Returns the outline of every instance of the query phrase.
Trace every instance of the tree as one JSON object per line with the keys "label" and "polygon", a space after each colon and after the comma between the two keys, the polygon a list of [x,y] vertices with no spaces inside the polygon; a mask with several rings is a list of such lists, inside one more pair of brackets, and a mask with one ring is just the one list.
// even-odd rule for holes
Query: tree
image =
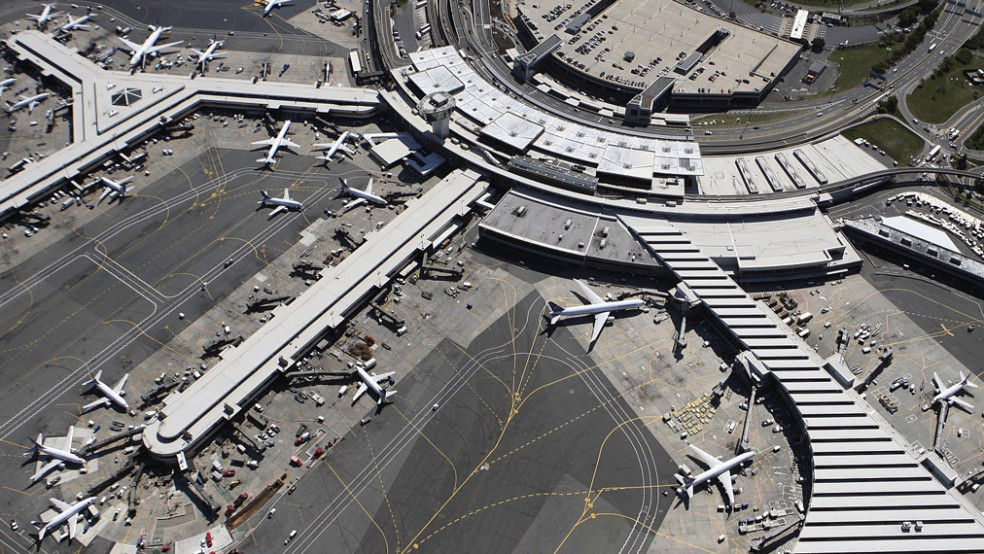
{"label": "tree", "polygon": [[819,53],[823,51],[826,45],[825,40],[819,37],[813,39],[811,47],[812,52]]}
{"label": "tree", "polygon": [[893,95],[888,97],[879,103],[878,108],[879,112],[884,113],[889,113],[893,114],[897,112],[898,106],[898,98]]}

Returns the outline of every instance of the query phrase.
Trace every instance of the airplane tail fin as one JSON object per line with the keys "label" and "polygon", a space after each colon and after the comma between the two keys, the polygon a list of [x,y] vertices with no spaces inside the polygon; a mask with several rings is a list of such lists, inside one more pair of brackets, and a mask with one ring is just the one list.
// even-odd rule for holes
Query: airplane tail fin
{"label": "airplane tail fin", "polygon": [[565,308],[553,302],[549,301],[547,303],[550,309],[550,313],[546,314],[550,321],[550,325],[555,325],[560,318],[560,313]]}
{"label": "airplane tail fin", "polygon": [[93,378],[86,381],[82,383],[82,387],[90,387],[96,385],[97,381],[101,380],[102,370],[99,370]]}
{"label": "airplane tail fin", "polygon": [[268,200],[271,198],[269,194],[265,191],[261,191],[261,193],[263,200]]}
{"label": "airplane tail fin", "polygon": [[30,439],[32,443],[31,447],[28,451],[24,453],[24,456],[32,456],[39,451],[43,443],[43,433],[39,433],[38,438],[36,439]]}

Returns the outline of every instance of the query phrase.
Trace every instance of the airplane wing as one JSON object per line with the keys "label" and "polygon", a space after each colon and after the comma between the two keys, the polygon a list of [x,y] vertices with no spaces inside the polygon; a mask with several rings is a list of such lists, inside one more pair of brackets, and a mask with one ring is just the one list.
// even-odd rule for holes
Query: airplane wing
{"label": "airplane wing", "polygon": [[101,407],[109,407],[110,401],[104,397],[100,399],[85,405],[82,408],[82,413],[85,413],[94,409]]}
{"label": "airplane wing", "polygon": [[106,187],[103,192],[98,201],[97,204],[101,203],[107,196],[113,192],[112,188]]}
{"label": "airplane wing", "polygon": [[290,200],[289,191],[288,187],[284,189],[284,194],[283,199],[286,200]]}
{"label": "airplane wing", "polygon": [[703,462],[708,465],[709,468],[714,468],[723,463],[715,457],[704,451],[692,444],[690,444],[690,448],[694,451]]}
{"label": "airplane wing", "polygon": [[601,303],[605,301],[589,287],[581,281],[575,279],[575,281],[579,286],[583,294],[589,299],[590,303]]}
{"label": "airplane wing", "polygon": [[274,217],[278,214],[287,211],[287,207],[280,205],[276,207],[269,213],[268,219],[272,219]]}
{"label": "airplane wing", "polygon": [[57,459],[53,459],[42,466],[35,474],[31,476],[30,480],[32,484],[37,481],[41,479],[46,475],[52,471],[63,462]]}
{"label": "airplane wing", "polygon": [[251,142],[252,149],[256,149],[256,147],[268,146],[272,146],[276,140],[275,138],[271,138],[263,140]]}
{"label": "airplane wing", "polygon": [[148,49],[147,54],[155,54],[165,49],[171,48],[181,44],[185,41],[182,40],[157,46],[154,46]]}
{"label": "airplane wing", "polygon": [[72,452],[72,446],[74,435],[75,430],[74,425],[69,425],[68,432],[63,450],[66,452]]}
{"label": "airplane wing", "polygon": [[718,475],[717,479],[721,484],[728,498],[729,506],[734,506],[734,501],[733,482],[729,471],[726,471]]}
{"label": "airplane wing", "polygon": [[596,341],[607,321],[610,316],[610,312],[603,312],[595,315],[592,333],[592,337],[590,343]]}
{"label": "airplane wing", "polygon": [[952,397],[948,400],[952,403],[957,404],[964,409],[969,412],[973,412],[973,406],[967,402],[958,398]]}
{"label": "airplane wing", "polygon": [[191,49],[191,54],[200,59],[204,56],[204,52],[200,51],[196,49]]}
{"label": "airplane wing", "polygon": [[141,45],[139,45],[124,38],[118,37],[119,40],[124,44],[126,49],[128,49],[131,53],[135,52],[139,50]]}
{"label": "airplane wing", "polygon": [[360,383],[358,388],[356,392],[353,397],[352,404],[355,404],[358,400],[368,389],[367,385],[364,383]]}
{"label": "airplane wing", "polygon": [[945,388],[942,381],[936,372],[934,372],[933,377],[933,381],[935,386],[939,392],[941,392],[946,389]]}
{"label": "airplane wing", "polygon": [[374,184],[373,178],[370,178],[369,182],[365,190],[366,193],[372,194],[373,182]]}
{"label": "airplane wing", "polygon": [[67,522],[69,529],[69,537],[70,541],[74,540],[77,529],[77,523],[78,519],[76,515],[72,515]]}
{"label": "airplane wing", "polygon": [[355,157],[355,151],[352,149],[344,145],[340,145],[338,149],[344,152],[351,157]]}
{"label": "airplane wing", "polygon": [[281,146],[286,147],[290,147],[299,148],[299,145],[295,143],[289,139],[285,137],[281,142]]}
{"label": "airplane wing", "polygon": [[352,209],[356,207],[365,203],[367,201],[363,198],[357,198],[343,205],[342,210],[344,212]]}
{"label": "airplane wing", "polygon": [[128,373],[121,378],[121,380],[113,387],[113,391],[117,394],[122,396],[125,392],[123,390],[128,378]]}
{"label": "airplane wing", "polygon": [[63,512],[70,509],[71,507],[69,504],[55,497],[52,497],[49,499],[51,504],[57,508],[59,512]]}

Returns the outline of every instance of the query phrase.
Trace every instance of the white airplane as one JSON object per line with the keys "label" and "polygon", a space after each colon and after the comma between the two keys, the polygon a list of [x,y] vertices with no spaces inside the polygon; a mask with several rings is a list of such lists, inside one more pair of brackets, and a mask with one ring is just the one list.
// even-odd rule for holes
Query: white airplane
{"label": "white airplane", "polygon": [[274,8],[288,5],[292,5],[294,0],[265,0],[265,8],[263,13],[264,17],[268,16]]}
{"label": "white airplane", "polygon": [[198,58],[197,65],[200,66],[200,71],[204,74],[208,62],[226,56],[222,53],[215,53],[215,49],[223,47],[224,41],[219,41],[211,40],[208,47],[204,52],[192,48],[192,54]]}
{"label": "white airplane", "polygon": [[7,107],[6,109],[8,113],[13,113],[27,106],[28,109],[28,114],[32,113],[39,103],[51,95],[49,93],[42,93],[29,97],[20,94],[20,100],[17,102],[13,102],[7,101]]}
{"label": "white airplane", "polygon": [[275,156],[278,150],[281,146],[288,147],[300,147],[286,137],[291,121],[287,119],[277,136],[269,139],[253,142],[251,147],[269,146],[269,151],[265,157],[257,160],[258,163],[263,163],[267,165],[273,164],[276,160]]}
{"label": "white airplane", "polygon": [[950,405],[956,404],[963,408],[970,413],[973,409],[973,405],[956,397],[960,393],[968,387],[973,388],[978,388],[978,385],[969,381],[970,375],[966,376],[960,371],[960,381],[944,389],[943,382],[935,371],[933,380],[938,392],[934,397],[930,405],[934,405],[938,403],[946,403]]}
{"label": "white airplane", "polygon": [[280,198],[272,197],[265,191],[261,191],[262,197],[261,201],[259,201],[260,207],[276,206],[270,213],[268,219],[272,218],[282,212],[291,211],[303,211],[303,203],[290,199],[288,189],[284,188],[284,196]]}
{"label": "white airplane", "polygon": [[50,502],[60,513],[50,521],[46,522],[40,521],[34,521],[30,522],[39,530],[38,540],[39,544],[44,539],[45,535],[58,529],[63,525],[67,523],[69,527],[69,541],[73,540],[76,534],[78,518],[76,516],[88,508],[96,499],[96,497],[90,497],[79,501],[71,505],[56,498],[51,497]]}
{"label": "white airplane", "polygon": [[551,326],[556,325],[561,318],[591,315],[595,316],[592,334],[589,344],[593,344],[597,339],[605,325],[609,320],[611,311],[641,308],[645,303],[642,299],[635,299],[616,301],[605,301],[590,288],[582,282],[575,279],[583,294],[590,300],[590,304],[572,307],[563,307],[551,302],[547,302],[551,310],[546,316]]}
{"label": "white airplane", "polygon": [[135,69],[138,66],[142,66],[148,57],[154,57],[162,50],[176,46],[184,41],[178,41],[158,46],[154,45],[163,33],[171,30],[171,27],[161,27],[152,25],[148,27],[151,33],[145,41],[139,45],[124,38],[118,38],[132,54],[129,64],[131,69]]}
{"label": "white airplane", "polygon": [[33,20],[37,23],[38,29],[44,29],[48,23],[54,20],[54,18],[63,14],[63,12],[51,12],[55,5],[53,3],[48,5],[44,5],[43,11],[39,14],[27,14],[26,17]]}
{"label": "white airplane", "polygon": [[11,78],[1,81],[0,82],[0,95],[12,85],[15,83],[15,79]]}
{"label": "white airplane", "polygon": [[113,195],[113,198],[121,199],[125,198],[127,190],[127,184],[131,182],[133,178],[133,175],[117,181],[112,180],[106,177],[100,177],[101,182],[105,188],[97,203],[101,203],[108,195]]}
{"label": "white airplane", "polygon": [[82,384],[83,387],[92,387],[105,397],[81,407],[83,413],[98,407],[109,407],[112,405],[118,406],[124,410],[128,410],[129,406],[127,402],[123,397],[125,394],[124,387],[128,378],[128,373],[124,375],[118,383],[112,388],[101,381],[101,377],[102,371],[100,370],[93,379],[87,381]]}
{"label": "white airplane", "polygon": [[330,143],[316,144],[312,145],[312,150],[327,150],[324,156],[326,163],[327,163],[333,160],[335,155],[338,151],[342,151],[351,157],[355,155],[355,151],[344,144],[350,135],[350,131],[344,131],[334,142]]}
{"label": "white airplane", "polygon": [[[355,394],[352,401],[352,406],[356,403],[360,397],[368,391],[371,391],[376,398],[378,406],[381,406],[386,399],[396,394],[396,390],[382,388],[379,383],[388,381],[391,385],[395,382],[393,378],[394,372],[390,372],[379,375],[368,372],[361,366],[356,366],[356,370],[351,376],[358,377],[361,381]],[[339,397],[344,396],[349,387],[344,385],[339,391]]]}
{"label": "white airplane", "polygon": [[56,468],[66,462],[81,465],[85,465],[85,460],[73,453],[72,445],[74,434],[74,426],[70,425],[66,439],[63,447],[59,449],[54,447],[44,445],[44,440],[43,433],[39,435],[37,439],[32,441],[33,445],[24,455],[31,456],[37,454],[51,458],[51,460],[40,468],[38,472],[31,476],[31,483],[33,484]]}
{"label": "white airplane", "polygon": [[729,506],[734,506],[733,480],[729,471],[755,456],[755,451],[749,451],[725,461],[721,461],[690,443],[691,448],[699,457],[710,468],[692,478],[678,474],[674,475],[682,486],[677,491],[681,496],[686,495],[688,500],[693,496],[693,489],[713,479],[717,479],[721,484],[728,498]]}
{"label": "white airplane", "polygon": [[364,204],[368,201],[379,206],[388,206],[389,204],[387,200],[377,195],[372,193],[373,181],[371,177],[365,190],[360,190],[349,186],[346,179],[339,177],[340,183],[339,193],[355,197],[355,199],[343,205],[342,212],[347,211],[360,205]]}
{"label": "white airplane", "polygon": [[71,15],[68,16],[68,22],[57,28],[55,32],[70,32],[79,29],[88,31],[91,28],[85,23],[95,17],[95,14],[91,13],[83,16],[77,19],[72,19]]}

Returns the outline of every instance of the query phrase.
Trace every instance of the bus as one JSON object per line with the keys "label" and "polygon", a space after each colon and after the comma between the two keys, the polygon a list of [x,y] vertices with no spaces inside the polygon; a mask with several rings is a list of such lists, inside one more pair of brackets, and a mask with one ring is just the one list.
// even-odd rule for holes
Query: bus
{"label": "bus", "polygon": [[928,52],[932,52],[937,46],[937,43],[933,43],[929,46],[928,51]]}
{"label": "bus", "polygon": [[353,75],[358,76],[359,73],[361,73],[362,69],[361,63],[359,59],[359,50],[352,50],[349,55],[349,59]]}

